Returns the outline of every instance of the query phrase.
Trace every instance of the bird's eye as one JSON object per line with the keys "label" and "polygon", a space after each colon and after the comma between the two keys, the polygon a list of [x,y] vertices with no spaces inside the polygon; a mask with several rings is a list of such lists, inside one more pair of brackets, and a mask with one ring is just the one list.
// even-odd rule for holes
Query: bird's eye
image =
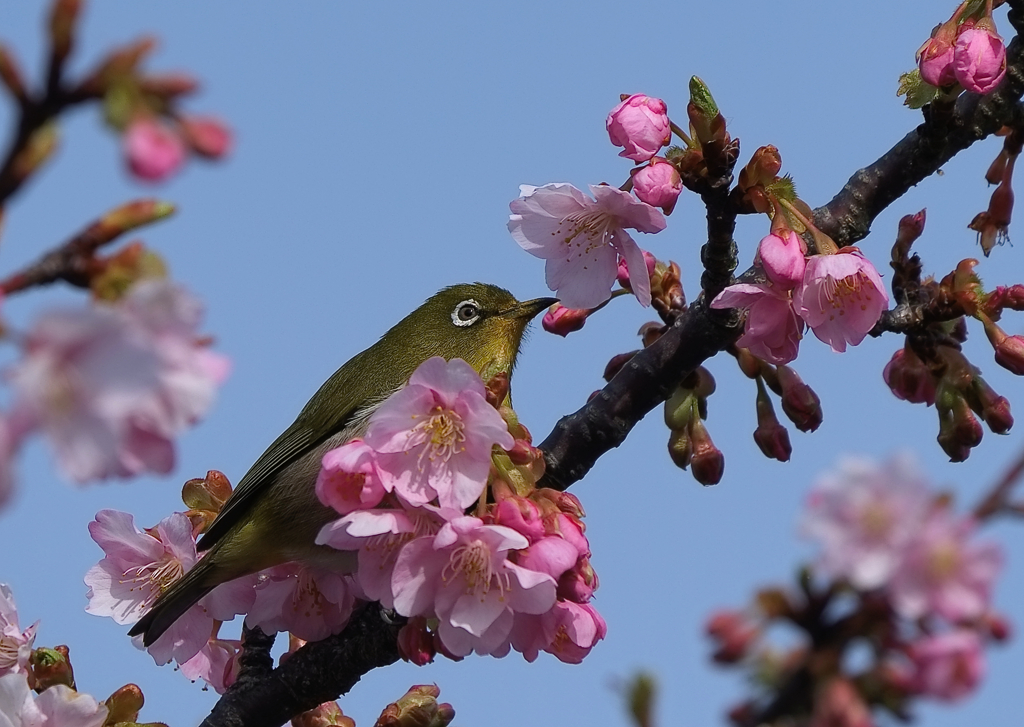
{"label": "bird's eye", "polygon": [[456,306],[452,313],[452,321],[456,326],[463,327],[469,326],[476,322],[480,317],[480,311],[479,304],[474,299],[470,299],[461,302]]}

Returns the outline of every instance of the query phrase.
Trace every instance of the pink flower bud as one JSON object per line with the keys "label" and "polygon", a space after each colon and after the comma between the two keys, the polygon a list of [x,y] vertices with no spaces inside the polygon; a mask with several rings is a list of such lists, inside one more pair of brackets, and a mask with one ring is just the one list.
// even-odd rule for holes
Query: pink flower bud
{"label": "pink flower bud", "polygon": [[212,159],[222,158],[230,150],[233,140],[231,132],[225,124],[212,117],[185,117],[182,121],[182,128],[185,140],[193,151],[202,156]]}
{"label": "pink flower bud", "polygon": [[632,173],[633,191],[640,200],[652,206],[661,208],[666,215],[671,213],[682,190],[682,180],[675,166],[662,157],[654,156],[648,165]]}
{"label": "pink flower bud", "polygon": [[982,23],[975,27],[964,31],[958,36],[954,51],[953,63],[956,80],[969,91],[981,94],[986,94],[994,90],[1004,76],[1006,69],[1006,50],[1002,40],[995,30]]}
{"label": "pink flower bud", "polygon": [[542,318],[542,327],[547,331],[565,337],[570,333],[581,329],[586,322],[589,311],[584,309],[571,309],[556,302]]}
{"label": "pink flower bud", "polygon": [[892,392],[897,398],[914,403],[934,404],[936,391],[935,378],[931,372],[921,359],[909,349],[904,348],[896,351],[883,371],[883,377]]}
{"label": "pink flower bud", "polygon": [[778,365],[777,372],[779,383],[783,391],[781,402],[783,411],[799,430],[806,432],[814,431],[822,424],[823,416],[819,397],[799,376],[793,369],[784,365]]}
{"label": "pink flower bud", "polygon": [[419,666],[432,662],[436,653],[432,634],[428,631],[425,617],[412,617],[407,624],[400,629],[397,639],[397,643],[400,655],[403,659]]}
{"label": "pink flower bud", "polygon": [[692,446],[692,454],[690,458],[691,472],[695,479],[701,484],[707,486],[718,484],[723,476],[725,464],[724,455],[714,444],[706,428],[699,417],[695,417],[690,423],[689,429]]}
{"label": "pink flower bud", "polygon": [[592,567],[588,558],[579,558],[575,566],[561,575],[558,581],[558,587],[557,594],[559,599],[582,604],[589,602],[594,592],[598,587],[599,581],[596,573]]}
{"label": "pink flower bud", "polygon": [[[631,290],[629,270],[625,258],[619,256],[617,271],[617,280],[624,289]],[[656,267],[657,261],[654,255],[644,250],[643,255],[648,277],[649,278],[653,275]]]}
{"label": "pink flower bud", "polygon": [[671,131],[665,103],[660,99],[640,94],[634,94],[621,102],[610,112],[606,120],[606,128],[613,145],[625,147],[619,155],[637,162],[643,162],[648,160],[670,141]]}
{"label": "pink flower bud", "polygon": [[129,169],[133,175],[140,179],[148,181],[159,181],[174,173],[184,163],[185,149],[182,140],[174,131],[162,123],[149,117],[140,117],[130,123],[125,133],[123,141],[123,149]]}
{"label": "pink flower bud", "polygon": [[714,641],[717,648],[712,657],[716,662],[728,664],[737,662],[743,659],[760,634],[760,630],[757,625],[740,612],[728,610],[720,610],[712,614],[705,627],[706,634]]}
{"label": "pink flower bud", "polygon": [[945,33],[940,32],[926,43],[919,52],[918,64],[922,79],[927,83],[933,86],[940,87],[951,86],[957,79],[954,70],[954,46],[951,38]]}
{"label": "pink flower bud", "polygon": [[1017,335],[1007,336],[999,343],[995,347],[995,359],[998,364],[1015,374],[1019,376],[1024,376],[1024,337]]}
{"label": "pink flower bud", "polygon": [[759,245],[759,253],[762,265],[770,280],[776,285],[786,290],[792,290],[803,281],[806,264],[804,246],[799,236],[791,230],[787,230],[784,237],[773,233],[763,238]]}

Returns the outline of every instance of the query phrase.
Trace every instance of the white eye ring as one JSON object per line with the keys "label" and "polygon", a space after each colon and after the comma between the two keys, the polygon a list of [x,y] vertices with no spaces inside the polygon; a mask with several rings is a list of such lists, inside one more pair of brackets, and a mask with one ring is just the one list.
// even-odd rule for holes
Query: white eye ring
{"label": "white eye ring", "polygon": [[468,299],[459,303],[452,312],[451,317],[453,324],[459,327],[467,327],[477,322],[480,318],[480,305],[475,299]]}

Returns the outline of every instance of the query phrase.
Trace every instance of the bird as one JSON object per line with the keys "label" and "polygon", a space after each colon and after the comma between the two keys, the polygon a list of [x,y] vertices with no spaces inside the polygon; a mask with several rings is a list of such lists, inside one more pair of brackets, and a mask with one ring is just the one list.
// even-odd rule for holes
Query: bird
{"label": "bird", "polygon": [[539,298],[521,302],[505,289],[482,283],[452,285],[439,291],[386,332],[376,343],[347,361],[319,388],[287,429],[264,452],[243,477],[197,544],[197,551],[205,553],[191,569],[164,591],[145,615],[128,631],[130,636],[142,635],[144,646],[149,646],[192,606],[219,584],[291,561],[346,573],[355,570],[355,554],[314,543],[322,526],[338,518],[338,513],[320,502],[314,489],[324,453],[364,434],[370,417],[380,404],[406,383],[417,367],[431,357],[466,360],[485,381],[501,371],[511,375],[528,323],[541,311],[558,301],[553,298]]}

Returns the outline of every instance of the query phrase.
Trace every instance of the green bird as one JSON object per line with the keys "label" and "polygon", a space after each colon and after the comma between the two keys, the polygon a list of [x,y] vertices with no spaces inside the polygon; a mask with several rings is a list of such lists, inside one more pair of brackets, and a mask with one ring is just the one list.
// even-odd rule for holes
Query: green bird
{"label": "green bird", "polygon": [[365,433],[369,417],[381,403],[406,383],[419,364],[434,356],[465,359],[485,380],[502,371],[511,374],[528,322],[556,300],[546,297],[519,303],[509,292],[491,284],[458,284],[439,291],[383,335],[380,340],[345,363],[318,389],[293,422],[250,467],[196,547],[206,553],[187,574],[162,593],[148,613],[131,628],[129,635],[143,634],[144,645],[150,645],[190,608],[217,585],[283,563],[294,561],[349,573],[355,569],[355,554],[314,543],[322,526],[338,518],[338,513],[317,500],[315,485],[324,453]]}

